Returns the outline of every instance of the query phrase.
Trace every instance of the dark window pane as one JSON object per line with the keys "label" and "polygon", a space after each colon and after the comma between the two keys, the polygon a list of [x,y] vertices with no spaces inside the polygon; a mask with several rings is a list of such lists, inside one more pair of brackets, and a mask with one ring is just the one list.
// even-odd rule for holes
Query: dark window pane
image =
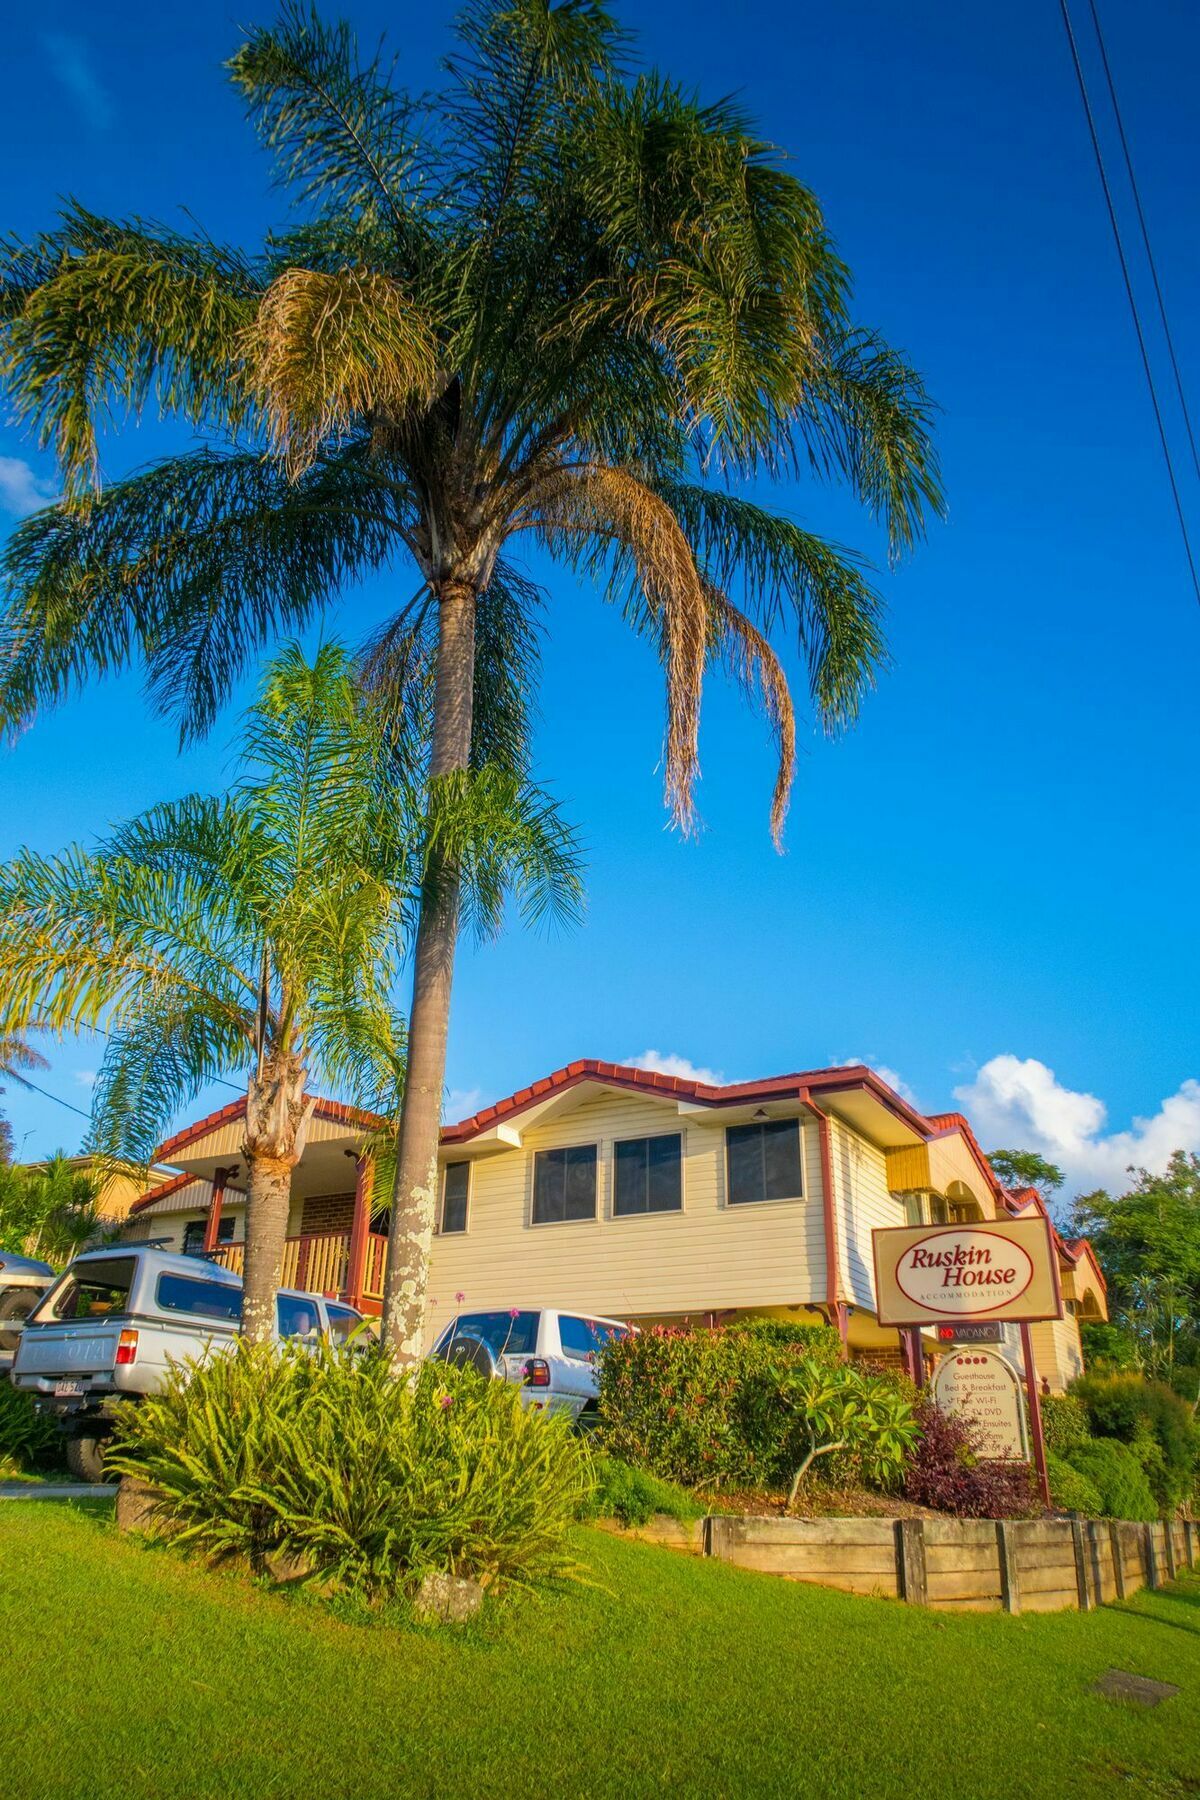
{"label": "dark window pane", "polygon": [[444,1175],[444,1189],[442,1223],[441,1228],[443,1233],[462,1232],[467,1229],[467,1213],[470,1165],[466,1161],[447,1165]]}
{"label": "dark window pane", "polygon": [[559,1315],[560,1344],[564,1355],[582,1358],[589,1357],[599,1352],[610,1339],[629,1337],[628,1328],[617,1325],[566,1315]]}
{"label": "dark window pane", "polygon": [[136,1264],[132,1259],[122,1259],[78,1265],[71,1277],[56,1295],[50,1315],[58,1320],[124,1316],[126,1312]]}
{"label": "dark window pane", "polygon": [[439,1341],[439,1351],[444,1351],[455,1336],[475,1337],[485,1341],[497,1357],[504,1354],[531,1355],[536,1351],[540,1313],[531,1310],[499,1311],[460,1315]]}
{"label": "dark window pane", "polygon": [[535,1153],[533,1220],[538,1223],[594,1218],[596,1186],[596,1145],[569,1147]]}
{"label": "dark window pane", "polygon": [[798,1197],[801,1193],[801,1179],[798,1123],[790,1120],[770,1122],[760,1127],[763,1138],[764,1166],[764,1196],[767,1200]]}
{"label": "dark window pane", "polygon": [[597,1153],[595,1145],[574,1147],[567,1150],[564,1216],[569,1220],[594,1219],[596,1207],[596,1183]]}
{"label": "dark window pane", "polygon": [[681,1136],[665,1135],[644,1139],[618,1142],[614,1148],[614,1215],[621,1216],[681,1209]]}
{"label": "dark window pane", "polygon": [[758,1201],[800,1197],[802,1193],[799,1124],[794,1119],[726,1128],[729,1204],[744,1204]]}
{"label": "dark window pane", "polygon": [[361,1322],[360,1316],[353,1309],[328,1302],[326,1308],[329,1321],[329,1334],[335,1343],[344,1343]]}
{"label": "dark window pane", "polygon": [[237,1322],[242,1316],[242,1291],[238,1286],[165,1273],[158,1278],[156,1290],[157,1303],[162,1310],[179,1311],[210,1319]]}
{"label": "dark window pane", "polygon": [[[200,1256],[203,1252],[207,1226],[207,1220],[189,1221],[185,1227],[182,1248],[182,1254]],[[218,1243],[225,1244],[232,1242],[234,1237],[235,1219],[230,1216],[222,1216],[218,1223]]]}
{"label": "dark window pane", "polygon": [[727,1131],[728,1197],[730,1205],[760,1200],[762,1196],[762,1163],[761,1142],[758,1127],[752,1126],[731,1127]]}
{"label": "dark window pane", "polygon": [[277,1318],[279,1334],[284,1337],[303,1336],[320,1333],[320,1315],[316,1303],[305,1298],[279,1294],[277,1298]]}

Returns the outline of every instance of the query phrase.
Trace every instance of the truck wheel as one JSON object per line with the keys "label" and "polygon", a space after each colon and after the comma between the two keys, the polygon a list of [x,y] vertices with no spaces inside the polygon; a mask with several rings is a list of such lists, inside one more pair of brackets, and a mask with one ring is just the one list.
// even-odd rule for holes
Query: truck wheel
{"label": "truck wheel", "polygon": [[14,1351],[19,1347],[21,1335],[19,1331],[6,1331],[3,1327],[5,1321],[24,1321],[29,1315],[42,1297],[42,1290],[21,1288],[14,1288],[0,1296],[0,1350]]}
{"label": "truck wheel", "polygon": [[104,1438],[84,1436],[73,1436],[66,1439],[65,1456],[68,1468],[77,1481],[89,1484],[99,1484],[105,1481],[103,1462]]}

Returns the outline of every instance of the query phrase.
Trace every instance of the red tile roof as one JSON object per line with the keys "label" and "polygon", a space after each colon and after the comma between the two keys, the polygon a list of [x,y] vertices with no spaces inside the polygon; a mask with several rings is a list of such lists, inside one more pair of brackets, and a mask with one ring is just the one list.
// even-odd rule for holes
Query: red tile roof
{"label": "red tile roof", "polygon": [[151,1189],[132,1203],[129,1209],[129,1216],[141,1211],[164,1199],[200,1178],[189,1172],[183,1172]]}
{"label": "red tile roof", "polygon": [[[155,1160],[169,1162],[172,1154],[187,1147],[221,1126],[245,1117],[246,1099],[241,1097],[184,1128],[163,1143],[155,1153]],[[365,1129],[378,1129],[387,1122],[382,1117],[331,1099],[317,1098],[314,1112],[316,1117]]]}

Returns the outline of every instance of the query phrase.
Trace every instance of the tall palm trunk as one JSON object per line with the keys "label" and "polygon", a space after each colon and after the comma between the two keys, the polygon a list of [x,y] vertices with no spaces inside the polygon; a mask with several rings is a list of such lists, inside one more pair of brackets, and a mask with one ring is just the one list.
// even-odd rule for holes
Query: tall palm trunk
{"label": "tall palm trunk", "polygon": [[[391,1214],[382,1329],[395,1368],[412,1367],[421,1355],[429,1263],[437,1200],[437,1158],[453,970],[459,924],[460,870],[444,861],[430,869],[423,888],[414,951],[413,993],[409,1019],[407,1063]],[[435,676],[433,740],[430,768],[431,791],[439,778],[468,769],[472,733],[476,591],[469,582],[448,581],[439,589],[439,633]]]}
{"label": "tall palm trunk", "polygon": [[292,1173],[303,1151],[312,1105],[304,1100],[305,1070],[292,1058],[268,1061],[261,1075],[253,1075],[249,1081],[243,1154],[247,1165],[247,1212],[243,1291],[243,1335],[252,1342],[269,1340],[275,1330],[275,1300],[281,1281],[290,1205]]}

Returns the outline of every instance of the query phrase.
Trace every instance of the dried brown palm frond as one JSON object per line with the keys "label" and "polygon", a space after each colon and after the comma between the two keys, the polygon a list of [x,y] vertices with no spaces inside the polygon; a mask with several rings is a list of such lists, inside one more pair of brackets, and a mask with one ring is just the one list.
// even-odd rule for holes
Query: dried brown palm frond
{"label": "dried brown palm frond", "polygon": [[348,429],[355,420],[372,412],[396,413],[430,400],[437,379],[437,343],[428,319],[400,284],[382,272],[353,267],[330,273],[296,267],[279,276],[266,291],[243,344],[252,383],[259,396],[273,447],[283,456],[293,479],[309,467],[322,440]]}
{"label": "dried brown palm frond", "polygon": [[794,704],[785,672],[769,641],[716,585],[705,583],[714,647],[722,654],[729,670],[751,702],[759,704],[772,729],[778,752],[778,770],[771,803],[770,828],[775,847],[782,850],[782,834],[795,772],[796,752],[796,728]]}
{"label": "dried brown palm frond", "polygon": [[590,464],[561,469],[541,483],[533,499],[533,522],[548,544],[562,552],[562,537],[577,533],[585,540],[584,558],[594,544],[627,552],[658,632],[667,675],[666,799],[674,819],[687,831],[694,823],[693,789],[699,772],[698,736],[701,692],[709,635],[709,613],[702,579],[691,547],[671,507],[627,470]]}

